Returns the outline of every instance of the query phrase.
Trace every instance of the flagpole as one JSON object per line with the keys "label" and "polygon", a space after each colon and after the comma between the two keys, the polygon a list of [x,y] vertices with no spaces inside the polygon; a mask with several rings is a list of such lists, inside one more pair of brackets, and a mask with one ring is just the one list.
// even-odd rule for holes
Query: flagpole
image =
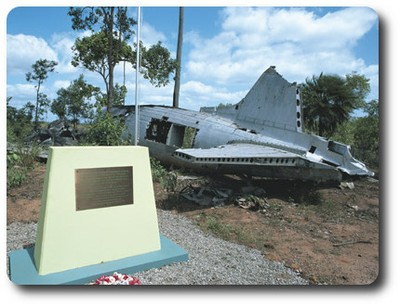
{"label": "flagpole", "polygon": [[139,91],[138,85],[140,66],[140,34],[141,14],[140,7],[138,7],[137,14],[137,42],[136,63],[136,75],[135,102],[135,134],[134,143],[135,147],[138,143],[139,134],[138,136],[139,125],[139,97],[138,99]]}

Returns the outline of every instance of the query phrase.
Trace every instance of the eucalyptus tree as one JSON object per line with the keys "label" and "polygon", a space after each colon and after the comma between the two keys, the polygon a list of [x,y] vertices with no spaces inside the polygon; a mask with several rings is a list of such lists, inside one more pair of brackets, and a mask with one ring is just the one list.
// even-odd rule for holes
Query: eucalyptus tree
{"label": "eucalyptus tree", "polygon": [[127,7],[83,7],[73,8],[71,7],[68,13],[72,18],[72,28],[75,30],[89,30],[93,33],[91,36],[77,39],[73,48],[74,54],[72,65],[77,66],[80,64],[88,70],[98,72],[102,77],[106,86],[107,104],[107,110],[111,109],[113,102],[114,70],[116,65],[122,58],[121,50],[125,49],[126,42],[134,33],[133,27],[136,23],[134,19],[128,16],[127,11]]}
{"label": "eucalyptus tree", "polygon": [[49,73],[54,71],[56,66],[58,63],[55,61],[51,61],[44,59],[38,59],[32,66],[32,71],[27,73],[26,74],[26,80],[29,82],[35,83],[36,95],[35,111],[34,124],[34,129],[37,130],[38,126],[39,117],[44,113],[44,108],[48,106],[50,101],[47,96],[47,95],[41,92],[41,87],[47,78]]}
{"label": "eucalyptus tree", "polygon": [[[105,84],[106,90],[106,103],[107,109],[109,112],[115,101],[114,70],[117,64],[123,61],[128,61],[136,68],[136,53],[128,43],[128,42],[135,33],[133,29],[136,22],[133,18],[128,16],[128,11],[127,7],[83,7],[73,8],[71,7],[68,13],[72,18],[72,27],[74,30],[91,31],[91,35],[76,40],[72,49],[74,53],[72,63],[75,67],[80,65],[89,70],[100,74]],[[157,86],[163,86],[168,83],[169,74],[173,71],[174,65],[174,61],[170,59],[168,50],[158,44],[147,49],[141,45],[142,57],[142,61],[141,66],[144,77],[149,79],[151,83]]]}
{"label": "eucalyptus tree", "polygon": [[79,122],[79,118],[87,118],[91,117],[93,106],[91,102],[91,98],[99,92],[99,88],[91,85],[86,82],[83,75],[80,75],[78,79],[72,81],[70,85],[66,88],[62,88],[57,91],[58,96],[53,102],[51,106],[51,111],[55,114],[61,119],[66,118],[70,120],[74,124],[74,128],[76,128]]}

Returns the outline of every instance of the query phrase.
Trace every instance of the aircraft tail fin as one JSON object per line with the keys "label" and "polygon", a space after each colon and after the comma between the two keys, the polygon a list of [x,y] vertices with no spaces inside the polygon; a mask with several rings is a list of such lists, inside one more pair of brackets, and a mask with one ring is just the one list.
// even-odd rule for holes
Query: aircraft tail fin
{"label": "aircraft tail fin", "polygon": [[[301,109],[300,91],[296,83],[290,83],[283,78],[280,74],[275,71],[275,66],[272,66],[263,73],[244,98],[235,105],[215,108],[213,112],[223,117],[227,117],[238,123],[243,123],[260,125],[295,131],[302,132],[303,128]],[[210,108],[201,110],[208,112],[212,111]]]}

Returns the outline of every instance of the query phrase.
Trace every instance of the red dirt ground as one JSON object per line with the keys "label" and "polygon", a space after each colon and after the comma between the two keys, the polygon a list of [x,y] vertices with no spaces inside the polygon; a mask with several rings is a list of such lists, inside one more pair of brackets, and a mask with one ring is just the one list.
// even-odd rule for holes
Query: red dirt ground
{"label": "red dirt ground", "polygon": [[[302,194],[296,193],[296,187],[288,183],[281,184],[260,180],[252,183],[263,188],[266,192],[262,199],[267,203],[265,209],[254,210],[242,208],[229,199],[222,207],[203,207],[180,197],[178,192],[168,192],[162,189],[158,183],[154,183],[156,202],[158,208],[172,211],[178,214],[182,214],[192,219],[204,229],[209,231],[209,220],[213,220],[233,231],[224,238],[260,249],[267,259],[282,262],[287,266],[299,272],[312,283],[332,285],[364,285],[373,283],[379,275],[379,183],[366,180],[354,181],[355,189],[332,187],[327,187],[309,190],[305,187]],[[7,222],[37,222],[45,172],[45,164],[38,164],[30,174],[27,181],[21,186],[8,191],[7,202]],[[200,185],[229,187],[233,189],[242,187],[244,182],[235,177],[202,178]],[[308,204],[313,199],[318,199],[318,204]]]}

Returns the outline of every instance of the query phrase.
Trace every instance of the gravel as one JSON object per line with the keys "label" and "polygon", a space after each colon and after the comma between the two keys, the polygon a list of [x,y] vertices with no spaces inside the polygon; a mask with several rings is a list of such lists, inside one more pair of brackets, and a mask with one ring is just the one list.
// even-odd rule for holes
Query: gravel
{"label": "gravel", "polygon": [[[260,251],[219,239],[202,231],[189,219],[183,216],[167,211],[158,210],[158,220],[160,231],[163,235],[176,243],[187,251],[189,255],[189,260],[149,270],[135,274],[140,280],[143,285],[308,285],[308,281],[302,278],[295,272],[287,268],[281,263],[267,260]],[[36,232],[36,223],[27,223],[15,222],[7,226],[7,252],[18,249],[35,242]]]}

